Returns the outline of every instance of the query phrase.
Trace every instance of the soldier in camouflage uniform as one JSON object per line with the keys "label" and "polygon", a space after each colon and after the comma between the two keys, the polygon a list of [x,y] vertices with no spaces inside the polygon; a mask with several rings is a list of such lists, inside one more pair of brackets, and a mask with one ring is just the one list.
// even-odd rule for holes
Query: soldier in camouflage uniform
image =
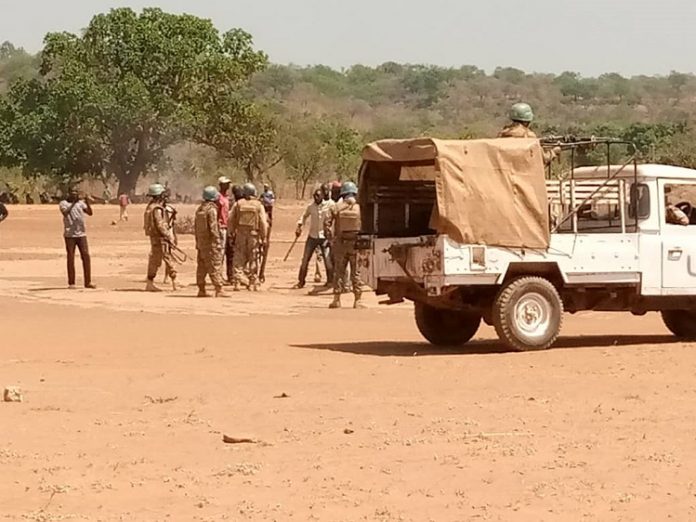
{"label": "soldier in camouflage uniform", "polygon": [[356,200],[357,194],[357,186],[351,182],[344,182],[341,187],[340,196],[342,200],[330,209],[325,224],[325,236],[333,238],[334,270],[334,298],[329,307],[333,309],[341,307],[341,296],[345,283],[347,269],[350,265],[351,279],[354,296],[354,308],[363,308],[361,299],[362,293],[359,270],[357,262],[356,244],[357,236],[361,228],[360,207]]}
{"label": "soldier in camouflage uniform", "polygon": [[209,276],[214,287],[216,297],[227,297],[223,291],[223,281],[221,273],[223,254],[223,246],[221,241],[217,201],[219,197],[219,192],[215,187],[210,186],[203,189],[203,201],[196,211],[195,216],[195,237],[197,253],[197,265],[196,280],[199,291],[197,297],[207,297],[206,286],[206,276]]}
{"label": "soldier in camouflage uniform", "polygon": [[151,292],[157,292],[161,291],[154,283],[158,271],[163,262],[165,263],[166,273],[171,279],[173,291],[178,289],[176,278],[177,274],[171,252],[171,246],[175,241],[171,223],[167,215],[167,194],[165,188],[160,184],[154,184],[149,187],[148,195],[152,199],[145,209],[144,220],[144,226],[145,234],[150,238],[151,246],[148,264],[146,291]]}
{"label": "soldier in camouflage uniform", "polygon": [[[502,129],[498,136],[500,138],[524,138],[537,139],[537,135],[529,128],[534,119],[533,111],[530,105],[526,103],[517,103],[512,106],[510,113],[511,122]],[[543,157],[544,163],[548,165],[554,159],[560,154],[561,150],[558,146],[553,149],[543,151]]]}
{"label": "soldier in camouflage uniform", "polygon": [[252,183],[246,183],[243,188],[244,198],[238,201],[232,209],[230,221],[230,231],[234,244],[234,253],[233,257],[234,267],[233,290],[239,291],[245,270],[247,273],[249,290],[258,291],[259,287],[258,277],[259,263],[259,252],[267,238],[268,228],[267,215],[262,203],[256,197],[256,188]]}

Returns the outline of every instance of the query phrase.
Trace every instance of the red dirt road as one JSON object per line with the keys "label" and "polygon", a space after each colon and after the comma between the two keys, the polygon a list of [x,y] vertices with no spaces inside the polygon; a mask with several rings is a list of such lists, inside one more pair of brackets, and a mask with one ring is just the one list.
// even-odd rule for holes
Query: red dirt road
{"label": "red dirt road", "polygon": [[[285,265],[282,261],[299,208],[280,208],[267,288],[259,294],[237,293],[230,300],[196,300],[194,285],[177,294],[142,294],[147,247],[136,208],[128,225],[111,227],[115,207],[98,207],[89,228],[97,291],[66,291],[59,215],[55,207],[10,207],[11,218],[0,226],[0,386],[19,386],[25,395],[23,403],[0,403],[0,520],[143,520],[329,520],[655,520],[696,518],[693,470],[696,458],[695,345],[674,341],[655,314],[638,319],[627,315],[582,314],[567,318],[558,348],[539,353],[503,353],[486,327],[469,346],[455,351],[434,351],[418,336],[410,306],[380,307],[370,295],[368,310],[326,310],[330,298],[291,290],[301,247]],[[255,439],[255,444],[223,444],[222,435]],[[184,266],[182,281],[193,284],[193,266]],[[192,253],[189,237],[182,244]]]}

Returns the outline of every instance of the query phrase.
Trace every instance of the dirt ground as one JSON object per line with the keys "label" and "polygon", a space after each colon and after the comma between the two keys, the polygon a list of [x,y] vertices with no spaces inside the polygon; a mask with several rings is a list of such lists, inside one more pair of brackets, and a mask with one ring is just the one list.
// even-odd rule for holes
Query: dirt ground
{"label": "dirt ground", "polygon": [[[227,300],[195,299],[194,264],[183,266],[181,280],[189,284],[181,293],[143,294],[148,244],[141,231],[141,208],[133,207],[129,224],[112,226],[117,207],[100,206],[88,224],[97,290],[66,290],[60,215],[55,207],[14,207],[0,230],[0,386],[19,386],[25,395],[22,403],[0,403],[0,520],[174,521],[267,520],[377,521],[532,520],[696,520],[696,424],[696,347],[673,340],[655,314],[640,318],[623,315],[582,314],[567,317],[559,347],[542,353],[504,353],[486,326],[466,348],[437,352],[423,342],[415,327],[410,306],[383,307],[369,294],[367,310],[327,310],[330,296],[292,290],[302,245],[283,263],[300,206],[279,207],[268,283],[260,294],[240,293]],[[255,443],[225,444],[222,436],[254,439]],[[193,254],[192,238],[183,239],[184,249]]]}

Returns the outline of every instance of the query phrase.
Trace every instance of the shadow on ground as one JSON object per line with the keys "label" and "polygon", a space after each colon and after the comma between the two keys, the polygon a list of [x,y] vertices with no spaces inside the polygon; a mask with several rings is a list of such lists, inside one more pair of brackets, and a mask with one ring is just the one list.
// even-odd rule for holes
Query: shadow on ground
{"label": "shadow on ground", "polygon": [[[429,344],[424,342],[373,341],[348,343],[302,344],[290,345],[295,348],[335,351],[355,354],[375,356],[430,356],[459,354],[463,355],[508,353],[512,351],[496,340],[486,340],[484,341],[473,341],[460,347],[450,347],[436,348]],[[590,348],[670,344],[679,343],[684,341],[670,335],[619,335],[615,336],[601,335],[590,335],[575,337],[561,337],[551,349]]]}

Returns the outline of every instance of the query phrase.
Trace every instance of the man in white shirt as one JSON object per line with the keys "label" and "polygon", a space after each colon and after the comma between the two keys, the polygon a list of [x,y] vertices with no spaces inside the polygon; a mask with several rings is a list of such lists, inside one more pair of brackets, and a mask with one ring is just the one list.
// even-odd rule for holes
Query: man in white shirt
{"label": "man in white shirt", "polygon": [[89,198],[80,199],[78,190],[72,189],[67,198],[59,203],[59,209],[63,216],[64,228],[64,234],[67,256],[68,285],[70,289],[74,289],[76,280],[75,267],[75,249],[79,250],[83,265],[84,287],[91,290],[97,287],[91,282],[91,258],[89,252],[85,223],[85,214],[92,217],[93,213]]}
{"label": "man in white shirt", "polygon": [[305,286],[309,264],[313,255],[317,249],[320,249],[324,260],[328,283],[333,280],[333,267],[328,245],[324,232],[324,222],[330,210],[336,204],[330,200],[324,200],[323,195],[321,190],[316,190],[313,194],[313,201],[307,208],[302,216],[297,223],[296,237],[300,237],[302,230],[308,219],[310,220],[310,227],[306,243],[298,278],[298,282],[294,287],[299,289]]}

